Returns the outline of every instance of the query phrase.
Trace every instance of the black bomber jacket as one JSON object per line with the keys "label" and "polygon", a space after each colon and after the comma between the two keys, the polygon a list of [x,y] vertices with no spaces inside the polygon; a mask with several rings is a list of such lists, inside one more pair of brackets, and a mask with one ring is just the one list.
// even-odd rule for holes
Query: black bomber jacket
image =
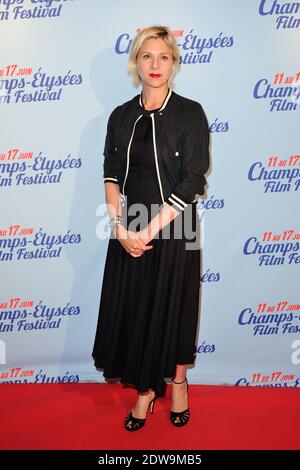
{"label": "black bomber jacket", "polygon": [[128,175],[131,143],[133,138],[136,124],[141,117],[145,114],[152,119],[153,148],[162,203],[168,203],[181,213],[189,204],[194,202],[204,193],[206,181],[205,174],[209,167],[209,131],[207,119],[201,104],[179,95],[170,89],[160,109],[154,112],[145,109],[142,102],[142,94],[136,96],[129,101],[115,108],[110,115],[107,126],[107,132],[105,141],[103,171],[104,182],[112,182],[119,185],[121,198],[126,198],[126,180]]}

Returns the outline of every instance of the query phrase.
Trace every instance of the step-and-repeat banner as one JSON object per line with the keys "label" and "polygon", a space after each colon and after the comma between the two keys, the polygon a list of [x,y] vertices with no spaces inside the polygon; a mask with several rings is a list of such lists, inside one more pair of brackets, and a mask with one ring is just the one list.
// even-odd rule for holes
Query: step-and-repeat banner
{"label": "step-and-repeat banner", "polygon": [[300,2],[274,0],[191,0],[186,2],[153,0],[144,5],[140,1],[64,0],[0,0],[0,271],[0,383],[31,383],[103,381],[102,373],[95,369],[91,355],[96,326],[109,231],[103,236],[105,196],[102,170],[104,141],[108,116],[114,107],[141,92],[132,85],[126,69],[130,44],[138,29],[153,24],[168,25],[176,36],[181,54],[181,70],[176,79],[175,92],[201,102],[209,120],[211,140],[211,162],[206,197],[197,202],[203,240],[201,307],[196,364],[188,373],[192,383],[296,387],[300,385],[300,310],[299,287],[300,250],[299,202],[300,186],[300,143],[299,139],[300,71],[299,56]]}

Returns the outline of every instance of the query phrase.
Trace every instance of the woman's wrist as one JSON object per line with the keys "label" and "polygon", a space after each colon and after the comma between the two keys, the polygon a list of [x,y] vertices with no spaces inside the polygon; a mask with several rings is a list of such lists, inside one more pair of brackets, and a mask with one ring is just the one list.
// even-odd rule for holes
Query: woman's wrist
{"label": "woman's wrist", "polygon": [[116,239],[122,239],[126,238],[127,234],[127,231],[123,224],[119,224],[121,223],[117,224],[113,227],[113,232]]}
{"label": "woman's wrist", "polygon": [[151,225],[149,224],[144,228],[143,228],[139,233],[141,237],[144,241],[146,244],[150,242],[154,237],[154,236],[151,229]]}
{"label": "woman's wrist", "polygon": [[123,216],[119,214],[117,214],[109,219],[109,226],[111,230],[112,233],[116,236],[118,232],[117,227],[121,225],[123,225]]}

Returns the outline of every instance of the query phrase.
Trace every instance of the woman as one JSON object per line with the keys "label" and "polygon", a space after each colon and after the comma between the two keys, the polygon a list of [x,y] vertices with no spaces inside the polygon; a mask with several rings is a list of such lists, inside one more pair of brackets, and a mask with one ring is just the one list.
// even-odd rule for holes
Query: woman
{"label": "woman", "polygon": [[167,27],[153,26],[140,31],[132,42],[128,68],[135,85],[143,85],[141,94],[114,109],[109,118],[104,151],[104,177],[107,207],[109,212],[111,231],[104,272],[97,329],[92,356],[96,367],[102,369],[106,379],[118,378],[122,383],[134,386],[137,391],[137,401],[125,420],[125,429],[135,431],[144,426],[148,409],[152,412],[156,398],[165,395],[166,385],[164,378],[172,377],[172,402],[169,419],[176,426],[183,426],[188,422],[190,415],[186,374],[187,366],[195,361],[195,345],[198,317],[200,277],[200,258],[199,223],[196,206],[198,197],[203,194],[206,181],[204,175],[209,167],[209,131],[205,114],[200,104],[176,94],[172,89],[173,80],[179,68],[180,55],[175,39]]}

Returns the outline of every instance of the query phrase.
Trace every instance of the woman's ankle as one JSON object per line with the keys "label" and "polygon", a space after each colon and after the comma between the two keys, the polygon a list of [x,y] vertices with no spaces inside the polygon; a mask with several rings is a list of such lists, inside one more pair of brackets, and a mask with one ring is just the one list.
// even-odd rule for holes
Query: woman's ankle
{"label": "woman's ankle", "polygon": [[177,385],[184,384],[186,381],[187,383],[187,381],[186,377],[181,377],[183,376],[179,377],[172,378],[172,383]]}
{"label": "woman's ankle", "polygon": [[146,396],[148,396],[154,393],[155,394],[154,390],[150,389],[149,389],[145,392],[138,392],[138,397],[141,396],[141,397]]}

